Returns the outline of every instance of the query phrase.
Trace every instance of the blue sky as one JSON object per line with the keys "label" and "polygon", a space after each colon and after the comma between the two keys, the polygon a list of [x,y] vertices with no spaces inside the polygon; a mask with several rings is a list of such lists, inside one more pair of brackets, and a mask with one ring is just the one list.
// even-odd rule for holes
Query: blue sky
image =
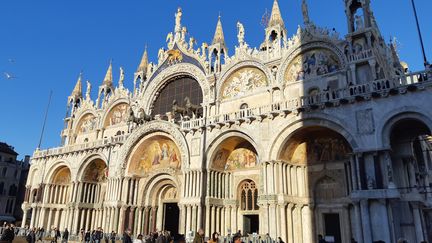
{"label": "blue sky", "polygon": [[[60,145],[60,135],[66,110],[67,97],[71,92],[81,69],[84,73],[84,79],[91,81],[93,86],[92,96],[95,100],[97,89],[103,79],[110,59],[113,58],[114,78],[118,81],[118,67],[124,66],[126,74],[125,85],[131,86],[133,74],[138,65],[145,45],[147,44],[151,61],[156,61],[158,48],[165,46],[165,35],[174,29],[174,13],[179,5],[183,8],[183,25],[187,26],[190,34],[200,42],[211,42],[219,12],[221,13],[224,30],[230,55],[236,43],[236,23],[239,19],[245,26],[247,42],[252,46],[259,46],[264,36],[264,28],[259,24],[266,9],[271,10],[273,0],[224,0],[202,1],[159,0],[155,1],[137,0],[0,0],[0,7],[0,71],[12,73],[19,78],[7,81],[2,75],[0,79],[0,101],[2,115],[0,121],[0,141],[4,141],[14,146],[22,158],[26,154],[32,154],[38,143],[49,92],[54,90],[42,148],[53,147]],[[394,35],[400,43],[400,58],[409,63],[412,70],[422,69],[422,60],[410,0],[372,0],[374,12],[384,37],[387,41]],[[346,21],[342,0],[308,0],[311,19],[318,25],[334,28],[342,34],[346,34]],[[432,0],[416,0],[428,57],[432,60],[432,16],[429,12],[432,8]],[[300,4],[302,0],[279,0],[283,17],[290,36],[294,34],[298,25],[302,23]],[[15,60],[12,64],[9,59]]]}

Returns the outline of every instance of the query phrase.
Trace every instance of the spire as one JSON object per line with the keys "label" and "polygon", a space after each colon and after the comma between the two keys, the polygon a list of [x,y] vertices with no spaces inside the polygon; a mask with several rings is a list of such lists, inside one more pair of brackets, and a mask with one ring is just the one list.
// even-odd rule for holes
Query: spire
{"label": "spire", "polygon": [[212,43],[213,44],[219,43],[223,44],[225,43],[223,30],[221,20],[221,16],[219,13],[218,20],[214,36]]}
{"label": "spire", "polygon": [[302,0],[302,12],[304,24],[306,25],[310,24],[309,12],[308,7],[306,0]]}
{"label": "spire", "polygon": [[77,82],[71,94],[71,97],[76,98],[82,98],[82,72],[80,72],[80,74],[78,78]]}
{"label": "spire", "polygon": [[102,85],[111,86],[112,86],[113,81],[112,68],[112,61],[111,59],[110,64],[107,71]]}
{"label": "spire", "polygon": [[278,25],[284,26],[284,22],[282,18],[282,17],[278,3],[278,0],[274,0],[274,1],[270,18],[267,27],[270,27]]}
{"label": "spire", "polygon": [[137,72],[141,72],[140,71],[145,73],[146,71],[147,73],[148,62],[148,58],[147,47],[146,45],[141,61],[137,70]]}

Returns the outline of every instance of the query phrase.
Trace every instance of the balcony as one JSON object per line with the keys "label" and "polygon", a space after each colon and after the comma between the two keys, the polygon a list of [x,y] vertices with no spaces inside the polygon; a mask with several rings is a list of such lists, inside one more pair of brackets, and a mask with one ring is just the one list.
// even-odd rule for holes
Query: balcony
{"label": "balcony", "polygon": [[389,80],[384,79],[374,81],[364,84],[349,86],[345,88],[320,92],[319,94],[310,96],[305,96],[289,99],[284,101],[262,106],[249,108],[229,113],[219,114],[205,118],[200,118],[181,121],[180,126],[182,131],[187,132],[191,131],[193,132],[200,128],[206,127],[211,129],[234,124],[240,124],[244,122],[248,123],[256,119],[260,121],[265,118],[273,118],[279,115],[285,116],[291,113],[297,114],[302,112],[306,112],[321,108],[327,108],[350,103],[368,100],[374,98],[385,97],[389,95],[394,95],[406,93],[408,91],[422,90],[427,86],[432,86],[432,71],[424,71],[409,74]]}
{"label": "balcony", "polygon": [[68,145],[61,147],[54,148],[43,150],[34,151],[33,158],[38,158],[52,156],[79,151],[96,148],[109,146],[113,144],[120,144],[124,142],[127,138],[130,135],[120,135],[122,136],[117,136],[98,140],[91,142],[77,144]]}

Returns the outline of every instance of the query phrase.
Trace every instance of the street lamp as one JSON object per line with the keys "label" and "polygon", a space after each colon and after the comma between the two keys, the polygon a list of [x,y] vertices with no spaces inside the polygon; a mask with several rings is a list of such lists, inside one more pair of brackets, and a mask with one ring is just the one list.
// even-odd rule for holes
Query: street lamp
{"label": "street lamp", "polygon": [[423,40],[422,36],[418,19],[416,8],[414,0],[411,0],[412,5],[415,18],[416,22],[417,29],[420,41],[422,52],[424,64],[425,67],[427,68],[429,64],[427,60],[424,47]]}

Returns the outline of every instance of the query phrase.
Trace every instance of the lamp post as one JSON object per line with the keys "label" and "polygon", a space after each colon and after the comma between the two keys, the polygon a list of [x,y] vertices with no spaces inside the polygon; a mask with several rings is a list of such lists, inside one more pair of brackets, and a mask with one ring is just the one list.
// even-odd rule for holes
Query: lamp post
{"label": "lamp post", "polygon": [[422,52],[424,64],[425,68],[426,67],[428,66],[428,62],[426,56],[424,47],[423,40],[422,36],[418,19],[416,8],[414,0],[411,0],[412,5],[415,18],[416,22],[416,25],[420,41]]}

